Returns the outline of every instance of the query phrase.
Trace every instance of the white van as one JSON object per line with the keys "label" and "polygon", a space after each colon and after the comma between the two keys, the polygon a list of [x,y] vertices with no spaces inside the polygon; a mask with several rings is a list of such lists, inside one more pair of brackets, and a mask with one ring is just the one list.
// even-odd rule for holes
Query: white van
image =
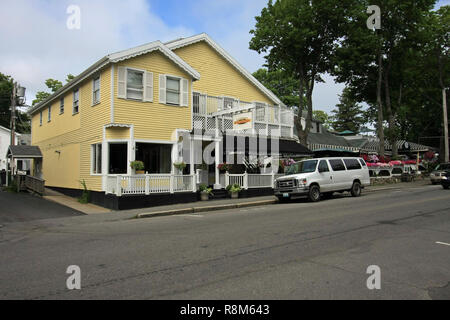
{"label": "white van", "polygon": [[307,196],[311,201],[315,202],[320,200],[321,196],[329,197],[335,192],[340,192],[349,191],[355,197],[360,196],[362,189],[366,186],[370,185],[369,171],[366,163],[362,158],[350,157],[334,157],[332,158],[321,158],[304,160],[291,165],[287,170],[285,176],[276,179],[275,188],[275,195],[282,201],[297,197]]}

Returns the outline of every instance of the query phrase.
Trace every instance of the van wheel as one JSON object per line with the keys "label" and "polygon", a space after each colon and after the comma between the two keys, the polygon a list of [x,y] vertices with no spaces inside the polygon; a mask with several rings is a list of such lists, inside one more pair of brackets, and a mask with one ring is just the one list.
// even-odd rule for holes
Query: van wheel
{"label": "van wheel", "polygon": [[450,186],[446,185],[443,185],[443,189],[447,189],[446,190],[450,188]]}
{"label": "van wheel", "polygon": [[352,188],[351,189],[351,195],[354,197],[359,197],[361,194],[361,184],[359,182],[355,181],[353,184]]}
{"label": "van wheel", "polygon": [[316,202],[320,200],[320,189],[318,185],[312,185],[310,188],[308,197],[311,202]]}

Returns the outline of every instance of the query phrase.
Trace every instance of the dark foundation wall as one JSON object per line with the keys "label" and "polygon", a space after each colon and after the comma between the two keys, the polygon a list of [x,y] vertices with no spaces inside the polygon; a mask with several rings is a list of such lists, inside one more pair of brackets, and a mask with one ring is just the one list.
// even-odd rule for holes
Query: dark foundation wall
{"label": "dark foundation wall", "polygon": [[[166,205],[172,205],[184,203],[192,203],[200,200],[200,196],[199,193],[187,192],[170,194],[168,193],[144,195],[126,195],[119,197],[112,194],[105,194],[104,192],[90,191],[90,202],[97,205],[113,210],[124,210],[154,207]],[[242,190],[239,195],[239,198],[244,198],[273,195],[274,193],[272,188],[260,188],[258,189],[254,189]],[[73,189],[53,187],[47,187],[68,196],[77,198],[82,195],[82,190],[78,189]],[[213,197],[211,200],[213,206],[214,199]]]}

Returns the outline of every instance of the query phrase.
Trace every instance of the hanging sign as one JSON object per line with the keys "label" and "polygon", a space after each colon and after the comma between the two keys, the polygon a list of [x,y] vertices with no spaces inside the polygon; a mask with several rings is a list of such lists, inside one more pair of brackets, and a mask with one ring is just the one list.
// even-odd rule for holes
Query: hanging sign
{"label": "hanging sign", "polygon": [[247,112],[245,113],[234,114],[233,116],[233,130],[243,130],[252,129],[252,112]]}

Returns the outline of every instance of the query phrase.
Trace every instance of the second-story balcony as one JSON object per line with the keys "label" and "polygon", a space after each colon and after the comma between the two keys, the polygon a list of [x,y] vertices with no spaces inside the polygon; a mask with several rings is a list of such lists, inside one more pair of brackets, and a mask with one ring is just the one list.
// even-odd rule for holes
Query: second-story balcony
{"label": "second-story balcony", "polygon": [[211,96],[194,92],[193,97],[193,128],[205,130],[215,130],[217,126],[219,130],[223,133],[229,130],[233,130],[233,114],[245,110],[251,111],[252,115],[252,130],[241,130],[245,133],[271,135],[278,135],[291,138],[293,137],[294,117],[293,111],[289,108],[283,106],[271,105],[265,103],[241,101],[235,98]]}

